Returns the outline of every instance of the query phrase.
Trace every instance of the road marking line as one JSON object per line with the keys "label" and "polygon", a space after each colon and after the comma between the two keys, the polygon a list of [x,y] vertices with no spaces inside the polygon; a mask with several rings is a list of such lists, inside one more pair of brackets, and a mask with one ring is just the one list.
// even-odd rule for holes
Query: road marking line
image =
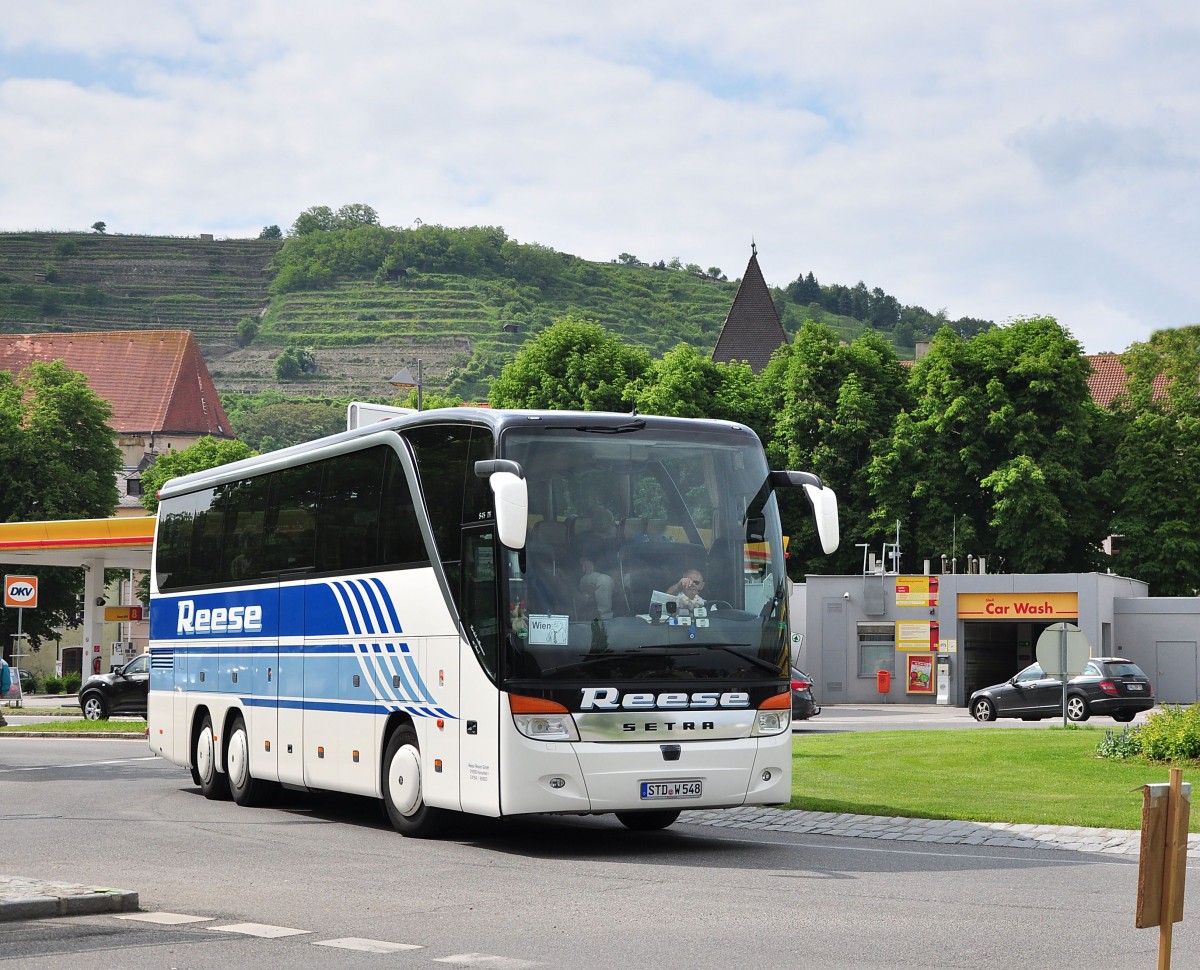
{"label": "road marking line", "polygon": [[313,941],[314,945],[318,945],[367,952],[384,954],[408,950],[423,949],[422,945],[400,943],[358,938],[341,938],[331,940]]}
{"label": "road marking line", "polygon": [[277,938],[311,933],[313,931],[255,923],[242,923],[225,926],[211,927],[212,931],[220,931],[264,938]]}
{"label": "road marking line", "polygon": [[212,921],[212,917],[195,916],[165,912],[155,912],[151,913],[114,914],[117,919],[131,920],[166,925],[174,925],[207,921]]}

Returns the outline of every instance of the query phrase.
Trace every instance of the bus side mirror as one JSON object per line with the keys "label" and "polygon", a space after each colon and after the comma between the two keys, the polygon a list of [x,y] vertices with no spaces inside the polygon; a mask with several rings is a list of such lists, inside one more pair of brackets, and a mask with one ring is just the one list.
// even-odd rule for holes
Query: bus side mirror
{"label": "bus side mirror", "polygon": [[837,550],[839,543],[839,530],[838,511],[836,495],[831,488],[805,483],[802,487],[813,509],[815,522],[822,548],[825,554],[831,554]]}
{"label": "bus side mirror", "polygon": [[495,471],[489,477],[489,483],[494,495],[497,532],[501,543],[510,549],[519,550],[525,547],[528,518],[528,493],[525,479],[507,471]]}

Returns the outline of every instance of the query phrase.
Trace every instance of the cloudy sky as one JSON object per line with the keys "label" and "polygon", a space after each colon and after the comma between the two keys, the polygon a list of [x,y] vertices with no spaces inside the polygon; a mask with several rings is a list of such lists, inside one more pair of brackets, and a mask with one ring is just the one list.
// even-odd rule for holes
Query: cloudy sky
{"label": "cloudy sky", "polygon": [[103,219],[111,233],[254,236],[267,224],[286,228],[308,206],[369,203],[387,226],[500,224],[511,237],[601,261],[627,251],[648,262],[676,257],[740,277],[755,240],[767,282],[780,286],[811,270],[822,283],[877,285],[906,304],[998,321],[1041,314],[1055,315],[1090,352],[1119,351],[1159,329],[1199,323],[1200,6],[1190,2],[962,0],[758,0],[721,2],[405,0],[0,0],[0,230],[84,230]]}

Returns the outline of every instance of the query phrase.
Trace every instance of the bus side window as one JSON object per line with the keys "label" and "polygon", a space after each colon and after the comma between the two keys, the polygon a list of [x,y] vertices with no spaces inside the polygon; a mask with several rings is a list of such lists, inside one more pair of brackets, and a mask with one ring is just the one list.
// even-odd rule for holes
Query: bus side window
{"label": "bus side window", "polygon": [[429,562],[414,506],[414,500],[398,456],[392,449],[386,448],[385,455],[384,482],[381,509],[378,521],[379,563],[385,566],[420,564]]}
{"label": "bus side window", "polygon": [[315,514],[319,499],[323,462],[285,469],[273,476],[271,508],[265,539],[265,569],[273,571],[285,571],[313,567],[315,563]]}

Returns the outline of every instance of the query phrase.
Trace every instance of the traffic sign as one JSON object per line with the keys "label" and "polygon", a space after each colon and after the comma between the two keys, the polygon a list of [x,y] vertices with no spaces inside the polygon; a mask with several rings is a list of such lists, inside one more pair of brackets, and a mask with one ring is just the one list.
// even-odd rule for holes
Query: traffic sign
{"label": "traffic sign", "polygon": [[1060,622],[1048,626],[1038,638],[1036,649],[1037,662],[1048,677],[1061,679],[1065,670],[1068,679],[1082,673],[1090,656],[1090,646],[1085,635],[1076,624]]}
{"label": "traffic sign", "polygon": [[37,607],[38,589],[38,580],[37,576],[13,575],[5,575],[4,606],[10,608],[33,608]]}

